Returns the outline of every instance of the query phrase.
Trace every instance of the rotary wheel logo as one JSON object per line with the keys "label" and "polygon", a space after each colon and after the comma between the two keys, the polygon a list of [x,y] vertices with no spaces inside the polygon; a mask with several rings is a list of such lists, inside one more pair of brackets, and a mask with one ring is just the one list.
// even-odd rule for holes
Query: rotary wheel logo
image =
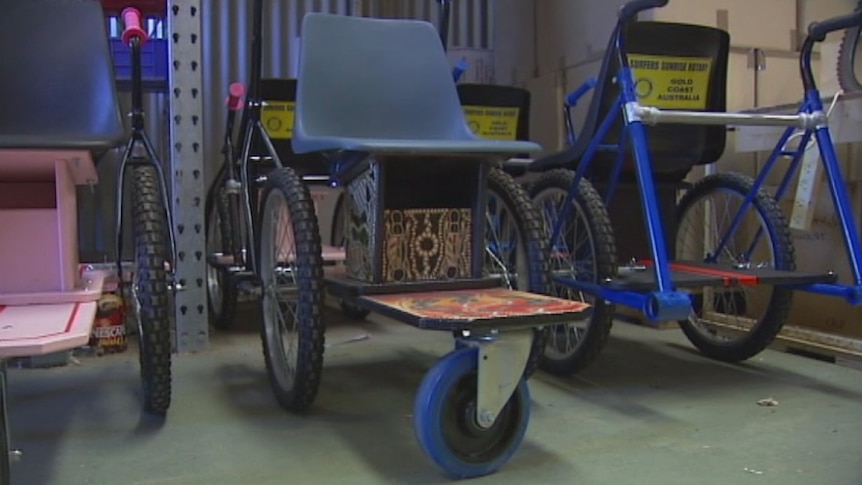
{"label": "rotary wheel logo", "polygon": [[277,132],[281,130],[282,126],[282,121],[277,117],[271,117],[266,123],[267,128],[272,132]]}
{"label": "rotary wheel logo", "polygon": [[470,120],[472,121],[468,121],[468,126],[471,131],[475,134],[479,134],[480,127],[479,123],[476,121]]}
{"label": "rotary wheel logo", "polygon": [[653,83],[649,79],[645,78],[641,78],[636,81],[635,88],[636,93],[639,98],[643,98],[647,97],[652,93],[654,88]]}

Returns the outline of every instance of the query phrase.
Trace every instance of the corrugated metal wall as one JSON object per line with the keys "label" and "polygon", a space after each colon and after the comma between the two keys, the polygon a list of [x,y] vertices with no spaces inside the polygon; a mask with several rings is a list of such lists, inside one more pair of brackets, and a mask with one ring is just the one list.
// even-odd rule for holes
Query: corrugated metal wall
{"label": "corrugated metal wall", "polygon": [[[206,176],[210,182],[219,161],[225,114],[224,101],[229,84],[233,82],[247,82],[251,40],[252,0],[202,0],[202,16],[204,113]],[[324,12],[386,18],[417,18],[439,23],[437,0],[264,0],[264,29],[263,76],[268,77],[289,77],[293,74],[295,39],[299,36],[301,20],[306,12]],[[80,238],[82,252],[87,261],[100,261],[112,258],[114,253],[113,232],[116,163],[121,155],[118,150],[106,155],[99,163],[100,183],[96,190],[82,189],[79,194],[81,219]],[[449,46],[485,49],[493,49],[493,0],[452,0],[452,17]],[[163,93],[148,93],[145,97],[149,135],[164,158],[167,153],[167,102]],[[131,101],[128,93],[122,93],[123,106],[127,112]],[[160,26],[151,24],[157,35],[161,32]],[[119,29],[109,26],[115,36]],[[129,246],[123,252],[129,254]]]}

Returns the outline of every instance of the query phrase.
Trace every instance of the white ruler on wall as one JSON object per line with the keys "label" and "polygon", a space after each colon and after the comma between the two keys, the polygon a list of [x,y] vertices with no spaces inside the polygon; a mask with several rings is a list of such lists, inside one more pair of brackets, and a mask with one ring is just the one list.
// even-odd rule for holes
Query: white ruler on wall
{"label": "white ruler on wall", "polygon": [[820,154],[816,142],[812,139],[804,151],[795,195],[789,223],[790,229],[809,230],[812,224],[821,187],[822,171],[820,160]]}

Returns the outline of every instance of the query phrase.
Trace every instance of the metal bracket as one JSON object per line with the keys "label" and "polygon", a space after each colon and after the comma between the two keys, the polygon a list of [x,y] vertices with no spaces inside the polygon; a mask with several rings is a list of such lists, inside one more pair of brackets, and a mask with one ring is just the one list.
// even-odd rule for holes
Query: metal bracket
{"label": "metal bracket", "polygon": [[624,112],[625,120],[627,124],[642,121],[642,113],[645,108],[641,106],[638,102],[629,102],[624,105]]}
{"label": "metal bracket", "polygon": [[527,364],[534,336],[532,328],[524,330],[501,332],[477,340],[479,352],[478,359],[478,376],[476,418],[479,425],[484,428],[490,428],[494,423],[498,415],[507,403],[519,384]]}
{"label": "metal bracket", "polygon": [[693,311],[691,298],[688,293],[680,291],[670,291],[668,292],[654,292],[648,295],[641,310],[651,322],[681,321],[689,318]]}
{"label": "metal bracket", "polygon": [[[820,126],[824,126],[827,121],[825,114],[821,111],[813,113],[802,113],[791,115],[775,115],[744,113],[706,112],[674,110],[666,110],[648,106],[640,106],[635,103],[627,103],[625,107],[627,120],[631,121],[637,119],[648,125],[671,123],[698,125],[753,126],[778,126],[797,127],[803,129],[814,129]],[[636,113],[629,113],[632,109]]]}
{"label": "metal bracket", "polygon": [[632,258],[627,265],[621,266],[618,269],[619,273],[624,273],[643,272],[647,270],[647,266],[643,264],[637,262],[635,258]]}
{"label": "metal bracket", "polygon": [[526,158],[514,157],[506,160],[503,164],[504,166],[515,167],[527,167],[531,165],[536,159],[530,158]]}

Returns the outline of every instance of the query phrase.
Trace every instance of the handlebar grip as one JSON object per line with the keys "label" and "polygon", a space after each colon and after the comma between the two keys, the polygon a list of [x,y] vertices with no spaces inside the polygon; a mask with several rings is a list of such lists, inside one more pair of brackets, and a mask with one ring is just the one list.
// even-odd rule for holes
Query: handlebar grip
{"label": "handlebar grip", "polygon": [[129,44],[134,37],[138,38],[141,45],[147,42],[149,38],[147,33],[142,26],[142,15],[140,11],[133,7],[128,7],[123,10],[121,15],[125,28],[122,34],[122,40],[125,44]]}
{"label": "handlebar grip", "polygon": [[827,35],[832,32],[862,25],[862,10],[856,10],[853,13],[828,19],[820,22],[814,22],[808,25],[808,36],[816,42],[820,42],[824,41]]}
{"label": "handlebar grip", "polygon": [[648,9],[659,8],[666,6],[669,0],[634,0],[625,4],[619,9],[618,16],[619,20],[624,22],[630,20],[640,12]]}
{"label": "handlebar grip", "polygon": [[229,110],[234,111],[238,111],[242,106],[242,101],[245,91],[244,85],[238,82],[234,82],[229,87],[229,95],[225,102]]}
{"label": "handlebar grip", "polygon": [[457,85],[463,75],[469,68],[469,64],[466,59],[462,59],[458,61],[452,71],[454,81]]}
{"label": "handlebar grip", "polygon": [[571,107],[575,106],[580,98],[588,92],[588,91],[596,86],[597,82],[596,78],[590,77],[582,84],[578,88],[572,92],[566,97],[565,102],[567,106]]}

